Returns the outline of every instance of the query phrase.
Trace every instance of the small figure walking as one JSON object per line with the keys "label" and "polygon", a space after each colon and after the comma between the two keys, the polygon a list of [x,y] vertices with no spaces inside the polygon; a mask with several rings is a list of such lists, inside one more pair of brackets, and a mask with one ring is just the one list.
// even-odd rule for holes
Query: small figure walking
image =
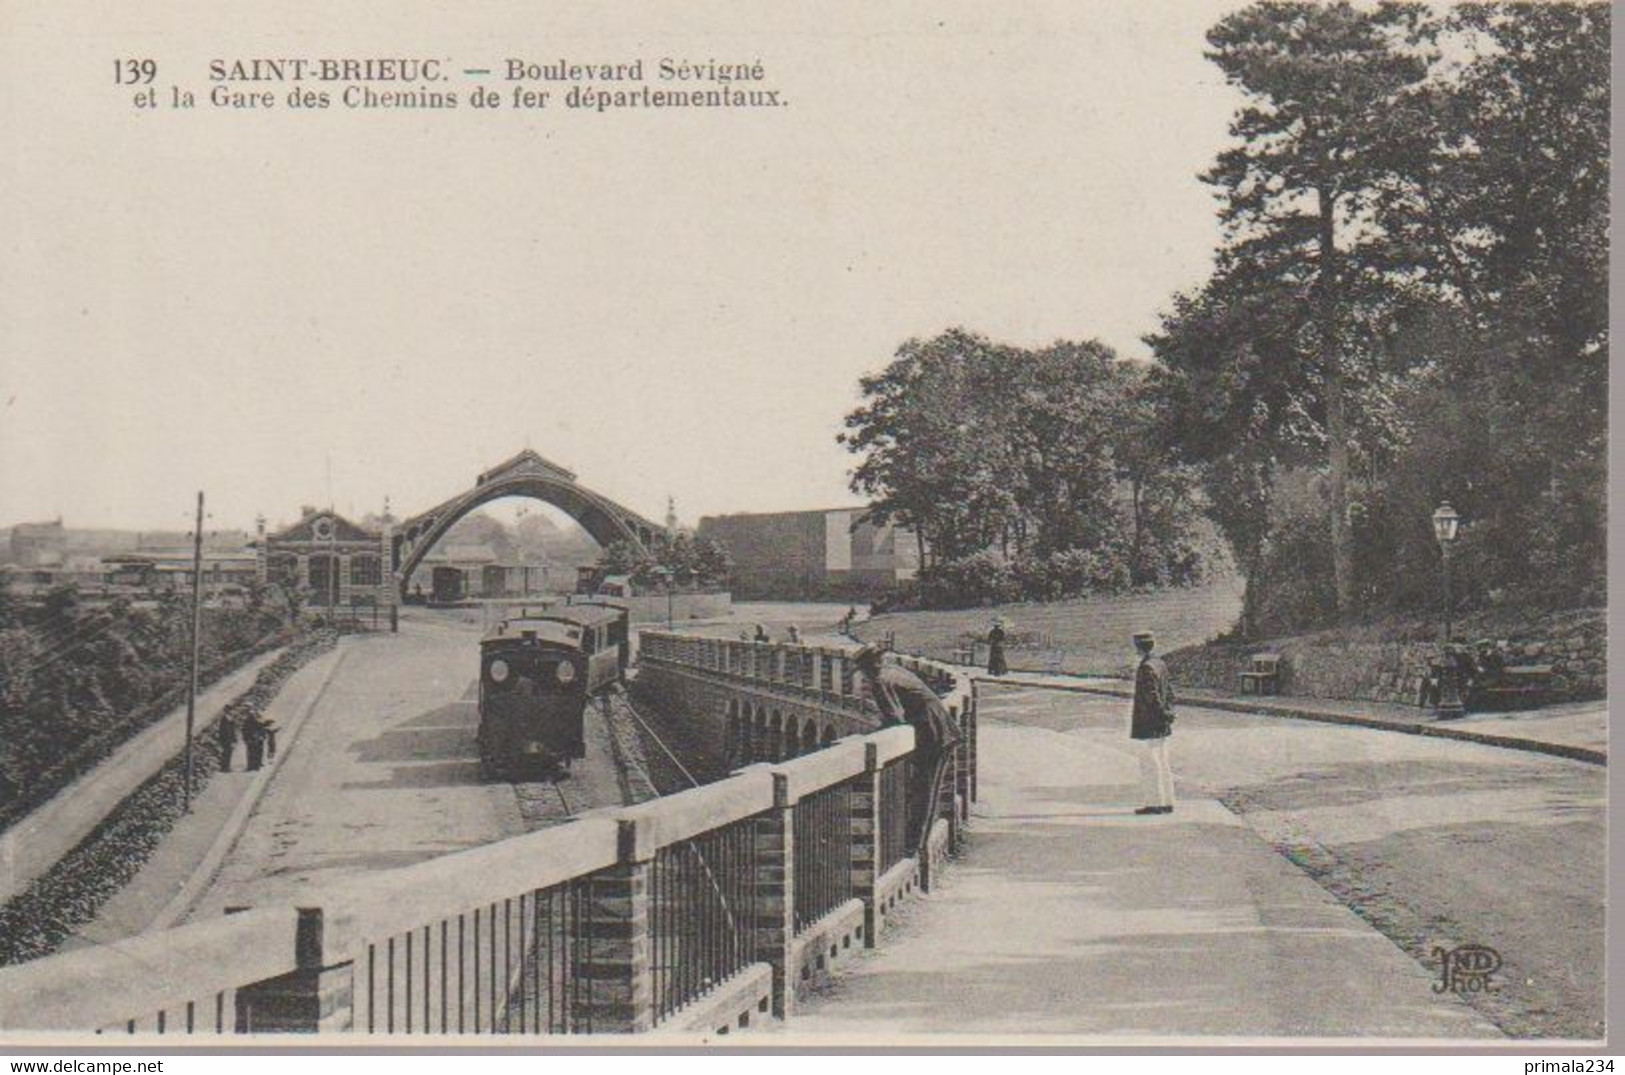
{"label": "small figure walking", "polygon": [[220,772],[231,772],[235,744],[238,734],[237,722],[232,714],[228,711],[220,716],[217,727],[217,739],[220,756]]}
{"label": "small figure walking", "polygon": [[1141,743],[1141,763],[1142,785],[1147,804],[1134,812],[1139,815],[1169,814],[1173,812],[1173,781],[1168,751],[1174,719],[1174,697],[1170,678],[1163,660],[1152,655],[1155,643],[1154,635],[1149,630],[1133,634],[1133,642],[1139,657],[1131,717],[1130,737]]}
{"label": "small figure walking", "polygon": [[261,720],[261,726],[264,732],[266,749],[265,754],[265,760],[269,761],[275,759],[277,752],[277,738],[278,726],[274,720],[268,716],[263,716]]}
{"label": "small figure walking", "polygon": [[765,625],[761,623],[755,624],[754,641],[760,643],[766,643],[771,641],[770,636]]}
{"label": "small figure walking", "polygon": [[787,642],[791,644],[801,644],[801,637],[799,627],[794,624],[790,624],[787,629]]}
{"label": "small figure walking", "polygon": [[251,711],[242,720],[241,735],[245,744],[247,759],[246,770],[257,771],[262,767],[266,737],[265,729],[258,714]]}
{"label": "small figure walking", "polygon": [[997,618],[993,622],[988,634],[989,654],[988,673],[993,676],[1003,676],[1009,671],[1005,651],[1005,646],[1007,637],[1002,618]]}
{"label": "small figure walking", "polygon": [[876,645],[866,645],[853,656],[854,664],[866,678],[884,726],[907,723],[916,731],[908,814],[912,824],[911,844],[923,861],[931,828],[940,811],[940,799],[953,749],[960,741],[961,733],[953,717],[935,693],[920,678],[904,668],[883,662],[883,651]]}

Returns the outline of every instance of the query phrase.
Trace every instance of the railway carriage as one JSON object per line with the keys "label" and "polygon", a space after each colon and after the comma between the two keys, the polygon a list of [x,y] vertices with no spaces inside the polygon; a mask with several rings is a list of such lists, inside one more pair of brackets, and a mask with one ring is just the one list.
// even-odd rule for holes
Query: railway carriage
{"label": "railway carriage", "polygon": [[482,769],[488,776],[513,775],[524,769],[555,770],[585,756],[584,719],[587,700],[602,695],[624,678],[628,621],[627,609],[601,604],[580,604],[540,614],[502,620],[481,643],[478,737]]}

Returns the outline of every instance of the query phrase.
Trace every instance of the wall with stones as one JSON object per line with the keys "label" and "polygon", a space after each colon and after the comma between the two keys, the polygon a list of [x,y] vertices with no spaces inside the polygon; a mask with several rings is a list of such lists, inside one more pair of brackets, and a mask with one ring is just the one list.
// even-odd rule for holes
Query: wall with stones
{"label": "wall with stones", "polygon": [[[1239,690],[1239,673],[1249,667],[1252,655],[1269,651],[1283,655],[1281,692],[1285,695],[1414,704],[1430,658],[1439,654],[1436,625],[1417,622],[1315,634],[1246,644],[1217,643],[1175,651],[1166,660],[1177,685],[1233,692]],[[1489,637],[1506,642],[1508,663],[1550,665],[1569,680],[1572,699],[1600,699],[1606,695],[1606,634],[1605,609],[1587,609],[1548,614],[1518,627],[1487,617],[1467,618],[1454,635],[1463,642]]]}

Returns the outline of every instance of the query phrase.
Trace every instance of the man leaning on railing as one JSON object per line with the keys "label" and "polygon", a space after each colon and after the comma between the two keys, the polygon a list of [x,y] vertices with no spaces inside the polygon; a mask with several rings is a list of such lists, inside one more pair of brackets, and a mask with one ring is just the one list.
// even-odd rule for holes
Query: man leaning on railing
{"label": "man leaning on railing", "polygon": [[911,842],[922,861],[927,854],[927,843],[933,822],[939,812],[939,798],[953,750],[961,740],[961,732],[953,717],[933,690],[913,673],[895,664],[884,663],[881,647],[867,645],[853,656],[854,665],[866,678],[884,726],[908,723],[915,731],[914,767],[909,795],[910,815],[916,827]]}

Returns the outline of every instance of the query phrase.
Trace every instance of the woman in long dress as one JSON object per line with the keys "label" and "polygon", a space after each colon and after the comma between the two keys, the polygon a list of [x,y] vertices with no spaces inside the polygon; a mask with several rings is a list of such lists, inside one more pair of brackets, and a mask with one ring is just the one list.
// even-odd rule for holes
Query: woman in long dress
{"label": "woman in long dress", "polygon": [[1006,634],[1002,620],[995,620],[988,633],[989,655],[988,673],[992,676],[1002,676],[1009,671],[1005,652]]}

